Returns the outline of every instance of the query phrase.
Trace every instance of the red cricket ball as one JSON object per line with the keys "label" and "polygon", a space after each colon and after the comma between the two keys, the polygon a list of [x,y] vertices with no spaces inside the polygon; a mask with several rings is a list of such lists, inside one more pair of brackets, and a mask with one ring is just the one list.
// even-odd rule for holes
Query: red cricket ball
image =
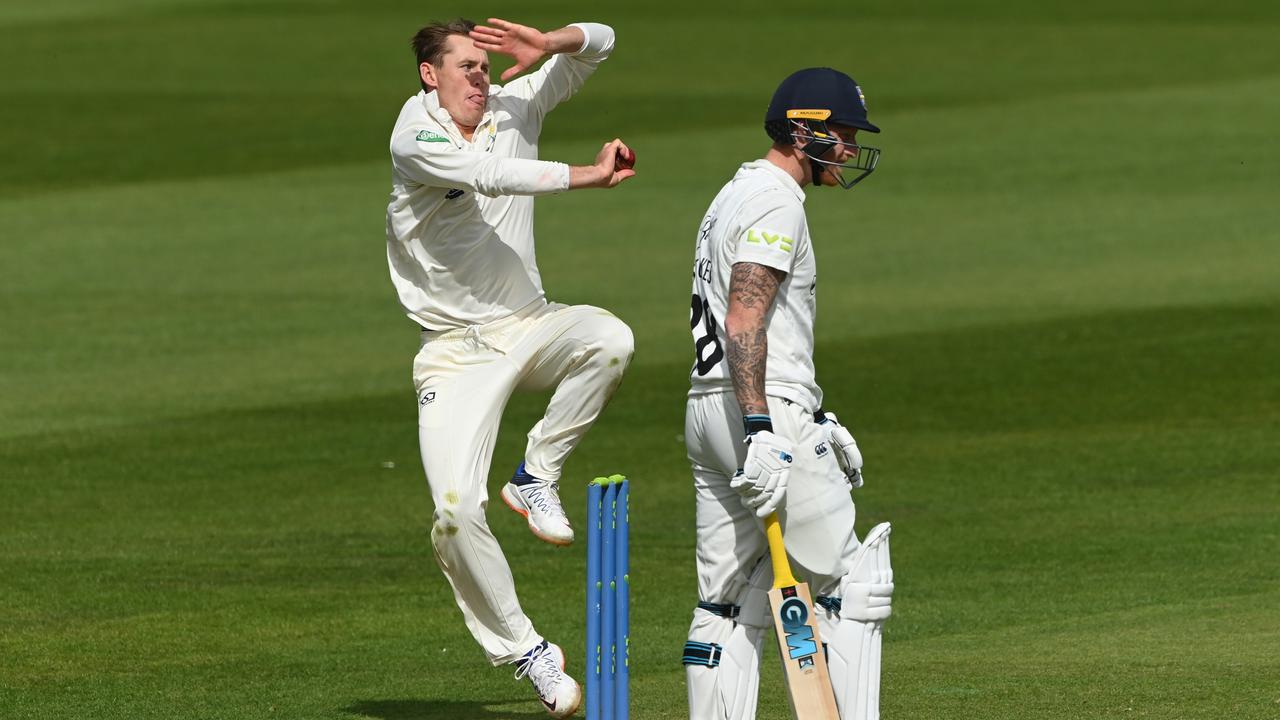
{"label": "red cricket ball", "polygon": [[620,169],[630,169],[634,168],[636,160],[636,155],[634,150],[620,148],[617,155],[617,164]]}

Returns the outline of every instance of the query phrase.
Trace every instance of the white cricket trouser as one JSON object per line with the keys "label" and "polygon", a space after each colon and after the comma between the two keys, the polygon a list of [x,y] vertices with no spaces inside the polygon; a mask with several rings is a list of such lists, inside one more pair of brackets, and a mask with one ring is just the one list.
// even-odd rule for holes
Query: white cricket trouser
{"label": "white cricket trouser", "polygon": [[[696,556],[700,601],[722,604],[738,604],[753,568],[768,555],[762,522],[742,505],[739,494],[728,484],[746,456],[742,416],[733,391],[690,396],[686,411],[686,443],[692,467],[696,494]],[[809,583],[814,595],[834,594],[859,544],[854,533],[855,510],[848,484],[826,440],[826,434],[807,409],[776,397],[767,397],[774,432],[794,442],[794,460],[789,477],[786,497],[778,512],[795,576]]]}
{"label": "white cricket trouser", "polygon": [[[764,635],[771,623],[765,594],[773,579],[761,521],[743,506],[729,482],[746,457],[741,414],[733,391],[690,396],[686,414],[686,442],[695,480],[697,537],[696,555],[700,600],[712,606],[695,609],[686,646],[686,676],[691,720],[756,720],[758,670]],[[774,432],[795,444],[785,500],[778,512],[794,575],[808,583],[814,596],[841,597],[844,612],[827,607],[813,608],[830,658],[833,684],[842,720],[879,720],[880,634],[883,620],[862,622],[857,616],[857,602],[887,611],[892,588],[888,562],[887,525],[879,549],[872,572],[850,574],[858,563],[860,545],[854,532],[855,510],[846,480],[827,439],[827,432],[806,408],[780,398],[767,397]],[[726,618],[723,606],[737,606],[739,615]]]}
{"label": "white cricket trouser", "polygon": [[506,318],[484,325],[439,332],[422,332],[422,346],[414,361],[413,375],[419,403],[419,437],[423,463],[435,507],[432,537],[436,560],[450,582],[468,628],[494,665],[510,662],[542,640],[517,601],[511,569],[486,521],[487,480],[500,419],[510,395],[517,389],[540,390],[556,387],[543,418],[529,432],[525,460],[527,472],[545,480],[558,480],[566,458],[589,429],[619,385],[633,352],[633,337],[627,325],[607,311],[592,306],[568,306],[539,300]]}

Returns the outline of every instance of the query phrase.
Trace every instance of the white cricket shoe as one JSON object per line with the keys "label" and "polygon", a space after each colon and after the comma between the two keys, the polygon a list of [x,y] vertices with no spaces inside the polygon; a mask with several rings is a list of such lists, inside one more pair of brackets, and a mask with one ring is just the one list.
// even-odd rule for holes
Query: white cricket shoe
{"label": "white cricket shoe", "polygon": [[501,497],[510,508],[525,517],[533,534],[540,539],[553,545],[564,546],[571,544],[574,539],[574,532],[562,507],[558,494],[557,483],[542,480],[527,473],[522,462],[511,481],[502,488]]}
{"label": "white cricket shoe", "polygon": [[539,698],[550,715],[555,718],[568,718],[576,712],[581,701],[581,691],[578,683],[564,672],[565,660],[563,652],[560,647],[544,640],[516,661],[517,668],[515,678],[527,677],[533,686]]}

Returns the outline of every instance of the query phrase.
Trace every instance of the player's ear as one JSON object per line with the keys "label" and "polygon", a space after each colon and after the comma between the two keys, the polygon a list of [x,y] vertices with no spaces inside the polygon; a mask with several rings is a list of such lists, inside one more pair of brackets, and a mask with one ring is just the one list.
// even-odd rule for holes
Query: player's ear
{"label": "player's ear", "polygon": [[420,64],[420,77],[423,83],[429,88],[433,90],[438,88],[437,74],[435,69],[429,62],[424,62]]}
{"label": "player's ear", "polygon": [[814,136],[808,123],[803,121],[789,121],[791,125],[793,144],[797,149],[801,149],[812,141]]}

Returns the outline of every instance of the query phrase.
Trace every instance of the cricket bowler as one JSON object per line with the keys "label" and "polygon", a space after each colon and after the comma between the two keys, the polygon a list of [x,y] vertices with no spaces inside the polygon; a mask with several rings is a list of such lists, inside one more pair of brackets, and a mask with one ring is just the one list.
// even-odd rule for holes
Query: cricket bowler
{"label": "cricket bowler", "polygon": [[[527,678],[547,710],[555,718],[572,716],[582,698],[578,683],[564,672],[564,652],[537,632],[517,600],[511,569],[486,521],[487,481],[501,415],[513,391],[555,389],[543,417],[529,431],[524,460],[501,490],[502,501],[525,517],[533,534],[548,543],[567,546],[575,536],[558,499],[558,483],[565,462],[618,387],[633,353],[633,336],[628,326],[604,309],[548,302],[542,285],[534,248],[534,196],[582,188],[612,188],[633,175],[634,153],[618,139],[605,143],[592,164],[577,166],[538,159],[538,140],[546,114],[575,93],[614,47],[614,30],[599,23],[576,23],[548,33],[495,18],[483,26],[463,19],[424,26],[411,40],[422,90],[404,103],[391,135],[392,189],[387,212],[387,254],[391,278],[404,311],[420,330],[422,343],[413,363],[421,455],[434,506],[432,536],[435,558],[450,583],[465,623],[493,665],[514,663],[516,679]],[[504,83],[550,56],[539,69],[503,85],[490,84],[489,52],[511,55],[516,64],[501,76]]]}
{"label": "cricket bowler", "polygon": [[[764,127],[773,144],[763,158],[743,164],[713,200],[698,229],[690,321],[696,354],[687,403],[685,436],[696,492],[698,602],[684,652],[690,716],[693,720],[746,720],[756,717],[760,657],[767,629],[774,626],[767,597],[773,574],[761,521],[777,511],[788,556],[799,577],[813,590],[817,623],[839,715],[843,720],[878,719],[882,624],[889,616],[893,588],[887,522],[872,529],[861,544],[854,533],[855,510],[849,490],[862,486],[862,455],[853,437],[832,412],[824,410],[813,361],[817,263],[804,208],[806,186],[851,188],[875,170],[880,150],[857,144],[858,132],[880,132],[869,119],[862,91],[852,78],[831,68],[808,68],[790,75],[779,85],[766,112]],[[811,655],[822,663],[823,651]]]}

